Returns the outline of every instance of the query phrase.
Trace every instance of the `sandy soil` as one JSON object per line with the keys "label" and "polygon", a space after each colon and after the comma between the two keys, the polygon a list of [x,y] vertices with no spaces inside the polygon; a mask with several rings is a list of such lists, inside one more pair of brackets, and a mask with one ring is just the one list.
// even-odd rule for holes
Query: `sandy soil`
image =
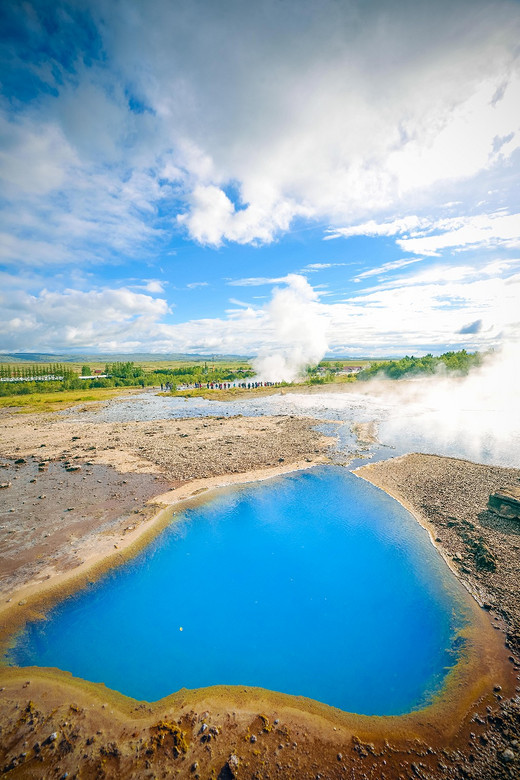
{"label": "sandy soil", "polygon": [[[15,778],[266,778],[389,778],[518,778],[519,756],[518,637],[516,532],[488,514],[485,508],[488,492],[520,477],[518,470],[491,469],[448,459],[408,456],[362,468],[359,473],[395,495],[427,525],[447,559],[488,608],[475,607],[474,638],[480,661],[453,671],[448,695],[423,711],[399,718],[369,718],[349,715],[309,700],[254,689],[218,687],[191,692],[184,690],[155,704],[140,703],[97,685],[82,682],[56,670],[0,668],[0,772]],[[312,421],[295,418],[243,418],[123,424],[83,424],[52,415],[1,418],[0,453],[5,459],[0,481],[12,484],[0,492],[4,509],[0,539],[10,559],[3,582],[5,595],[29,581],[45,587],[50,566],[55,577],[82,569],[92,572],[93,550],[101,560],[133,549],[157,529],[159,507],[231,479],[247,479],[323,459],[328,441],[311,430]],[[3,632],[33,608],[30,593],[26,604],[3,603]],[[481,568],[490,553],[496,570]],[[50,465],[39,469],[42,449]],[[14,464],[22,456],[28,463]]]}

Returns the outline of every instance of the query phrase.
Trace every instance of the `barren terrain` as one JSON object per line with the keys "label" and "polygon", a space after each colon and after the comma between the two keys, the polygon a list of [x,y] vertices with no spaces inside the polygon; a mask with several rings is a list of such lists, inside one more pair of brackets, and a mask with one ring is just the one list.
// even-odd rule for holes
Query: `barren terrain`
{"label": "barren terrain", "polygon": [[[137,701],[55,670],[0,668],[0,771],[12,778],[259,778],[370,778],[374,780],[454,778],[494,779],[518,777],[520,726],[518,569],[520,530],[513,522],[500,519],[486,511],[488,494],[502,486],[518,484],[520,471],[483,466],[445,458],[411,455],[362,468],[358,473],[394,495],[427,526],[442,554],[485,608],[475,607],[475,624],[481,635],[482,667],[452,680],[450,694],[423,711],[402,717],[370,718],[350,715],[312,701],[256,689],[218,687],[191,692],[183,690],[153,705]],[[325,461],[329,441],[312,429],[313,421],[291,417],[172,420],[153,423],[93,424],[58,415],[2,415],[0,432],[1,482],[10,486],[1,489],[2,615],[4,640],[13,626],[38,609],[38,593],[66,574],[120,553],[130,541],[138,543],[147,527],[153,534],[158,510],[178,497],[193,496],[216,484],[268,475]],[[30,586],[27,602],[13,595]]]}

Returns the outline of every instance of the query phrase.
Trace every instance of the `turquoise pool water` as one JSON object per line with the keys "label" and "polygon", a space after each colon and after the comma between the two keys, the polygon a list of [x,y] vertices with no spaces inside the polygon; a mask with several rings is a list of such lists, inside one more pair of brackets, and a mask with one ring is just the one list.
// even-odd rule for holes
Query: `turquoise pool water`
{"label": "turquoise pool water", "polygon": [[467,604],[462,588],[437,554],[425,532],[401,506],[385,494],[340,467],[326,466],[224,492],[204,505],[184,511],[144,552],[127,564],[52,609],[45,620],[27,624],[9,658],[14,664],[57,667],[142,700],[153,701],[179,689],[223,684],[258,686],[291,694],[306,696],[348,711],[366,714],[400,714],[422,706],[441,687],[447,671],[455,662],[461,649],[457,631],[468,621]]}

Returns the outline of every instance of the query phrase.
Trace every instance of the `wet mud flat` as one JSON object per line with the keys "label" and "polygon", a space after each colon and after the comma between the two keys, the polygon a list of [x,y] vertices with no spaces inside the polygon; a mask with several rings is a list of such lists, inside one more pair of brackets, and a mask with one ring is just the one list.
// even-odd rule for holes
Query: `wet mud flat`
{"label": "wet mud flat", "polygon": [[[373,718],[351,715],[315,702],[256,689],[214,687],[191,692],[184,690],[154,704],[132,700],[97,684],[86,683],[58,670],[0,668],[0,773],[19,778],[255,778],[396,778],[514,778],[518,776],[518,658],[513,636],[519,625],[515,611],[500,612],[501,595],[495,580],[481,581],[461,551],[470,521],[477,529],[487,498],[478,473],[470,469],[462,475],[467,487],[464,500],[451,507],[442,550],[451,562],[465,563],[470,575],[458,570],[476,589],[486,587],[487,610],[480,610],[482,620],[503,650],[504,658],[489,670],[475,697],[464,679],[454,683],[451,701],[405,717]],[[108,469],[110,492],[90,496],[90,511],[119,502],[133,501],[138,484],[129,485],[128,473],[143,479],[142,496],[135,504],[139,511],[148,491],[168,485],[190,481],[212,468],[218,474],[231,464],[250,465],[256,452],[258,469],[297,457],[310,462],[323,456],[327,442],[312,430],[310,421],[256,417],[250,426],[243,418],[221,427],[222,420],[194,420],[128,424],[130,428],[83,426],[75,420],[17,422],[0,447],[5,460],[25,458],[24,476],[12,481],[7,493],[21,479],[27,489],[21,528],[37,528],[34,518],[40,504],[64,491],[65,481],[74,479],[59,512],[50,512],[47,522],[51,530],[58,516],[84,523],[78,476],[87,495],[99,478],[96,468]],[[369,467],[375,482],[378,467],[388,469],[378,477],[381,485],[416,513],[435,514],[440,496],[450,497],[455,472],[446,458],[417,462],[410,456]],[[495,573],[507,569],[511,578],[511,552],[505,531],[497,531],[497,543],[487,542],[495,559]],[[46,475],[54,487],[30,481],[40,469],[42,442],[49,462]],[[128,523],[123,512],[116,518],[91,518],[98,531],[110,523]],[[25,544],[26,550],[42,549],[43,563],[48,562],[49,554],[34,537]],[[495,488],[504,484],[503,468],[489,477]],[[212,459],[197,457],[203,442],[212,454]],[[32,561],[22,562],[25,541],[21,539],[20,571]],[[237,627],[230,615],[229,642]],[[165,449],[157,432],[170,437]],[[67,472],[70,463],[80,465],[82,470]],[[518,478],[520,472],[508,469],[508,478]],[[498,625],[495,633],[489,627],[489,618]],[[426,494],[420,486],[433,479]],[[405,486],[408,494],[399,496],[397,488]],[[511,581],[511,601],[518,594]],[[265,647],[266,657],[277,649]],[[437,472],[436,461],[445,465]]]}

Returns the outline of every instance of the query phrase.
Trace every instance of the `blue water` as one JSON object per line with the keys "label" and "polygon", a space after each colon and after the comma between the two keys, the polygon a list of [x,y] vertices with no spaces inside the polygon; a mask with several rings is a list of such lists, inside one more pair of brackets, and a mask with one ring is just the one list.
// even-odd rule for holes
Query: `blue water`
{"label": "blue water", "polygon": [[312,698],[348,711],[366,714],[401,714],[423,705],[441,688],[448,668],[454,664],[461,649],[457,631],[468,621],[467,604],[462,590],[414,519],[388,496],[340,467],[326,466],[221,493],[208,504],[186,510],[137,558],[54,608],[43,621],[27,624],[9,658],[14,664],[57,667],[139,699],[153,701],[179,689],[224,684],[256,686]]}

